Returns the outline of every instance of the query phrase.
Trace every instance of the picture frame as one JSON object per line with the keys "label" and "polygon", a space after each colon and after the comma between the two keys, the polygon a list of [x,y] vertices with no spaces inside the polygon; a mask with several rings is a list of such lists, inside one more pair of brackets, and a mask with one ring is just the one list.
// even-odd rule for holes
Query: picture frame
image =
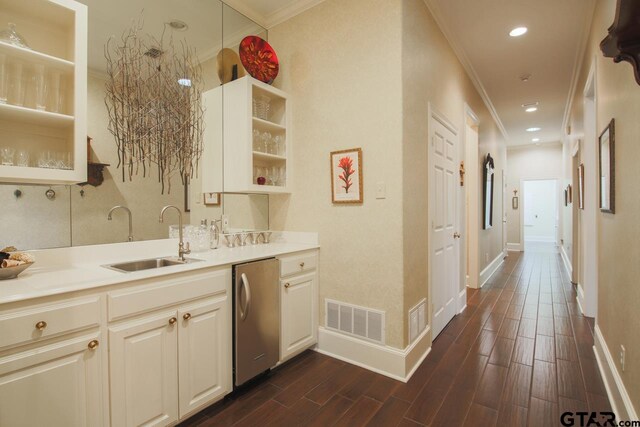
{"label": "picture frame", "polygon": [[203,202],[205,206],[220,206],[220,193],[203,193]]}
{"label": "picture frame", "polygon": [[190,181],[188,177],[187,177],[185,181],[184,190],[184,212],[189,212],[191,211],[190,206],[191,206],[190,187]]}
{"label": "picture frame", "polygon": [[615,160],[614,156],[615,138],[615,119],[612,119],[600,135],[598,141],[599,183],[599,205],[601,212],[615,214]]}
{"label": "picture frame", "polygon": [[354,204],[363,203],[363,173],[362,152],[362,148],[353,148],[353,149],[334,151],[330,153],[332,201],[335,204]]}
{"label": "picture frame", "polygon": [[571,204],[573,203],[573,196],[572,185],[568,183],[567,188],[568,203]]}
{"label": "picture frame", "polygon": [[578,168],[578,186],[579,184],[578,193],[578,207],[579,209],[584,210],[584,165],[585,164],[581,163]]}
{"label": "picture frame", "polygon": [[493,205],[495,165],[494,160],[488,152],[485,158],[483,165],[483,229],[488,229],[492,228],[493,210]]}
{"label": "picture frame", "polygon": [[519,201],[517,196],[513,196],[515,197],[512,197],[512,209],[515,210],[519,209]]}
{"label": "picture frame", "polygon": [[567,207],[568,205],[568,189],[565,188],[564,191],[564,206]]}

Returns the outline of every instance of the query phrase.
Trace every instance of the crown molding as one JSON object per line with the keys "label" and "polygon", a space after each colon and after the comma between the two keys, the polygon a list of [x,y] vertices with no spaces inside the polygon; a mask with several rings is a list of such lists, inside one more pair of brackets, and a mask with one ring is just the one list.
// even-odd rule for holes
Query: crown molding
{"label": "crown molding", "polygon": [[510,139],[507,132],[479,77],[457,39],[444,23],[443,15],[439,8],[434,0],[423,0],[444,36],[459,60],[490,113],[496,125],[506,140]]}
{"label": "crown molding", "polygon": [[564,115],[561,130],[561,135],[568,135],[566,130],[571,116],[571,112],[581,73],[583,66],[590,34],[591,27],[595,10],[595,1],[589,0],[591,3],[590,11],[587,12],[581,33],[580,43],[576,52],[574,62],[574,66],[568,98],[565,107]]}
{"label": "crown molding", "polygon": [[225,4],[239,12],[263,27],[269,29],[297,15],[302,13],[311,8],[323,2],[325,0],[299,0],[295,2],[266,15],[260,14],[251,7],[246,5],[245,0],[222,0]]}
{"label": "crown molding", "polygon": [[560,147],[564,144],[560,141],[549,141],[547,142],[533,143],[529,143],[513,145],[507,145],[507,151],[514,151],[528,149],[540,149],[557,146]]}

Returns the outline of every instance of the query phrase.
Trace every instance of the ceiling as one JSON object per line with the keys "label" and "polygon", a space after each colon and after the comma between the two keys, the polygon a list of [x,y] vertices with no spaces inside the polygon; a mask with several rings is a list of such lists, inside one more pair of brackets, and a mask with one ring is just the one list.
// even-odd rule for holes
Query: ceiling
{"label": "ceiling", "polygon": [[[588,34],[594,7],[594,0],[425,0],[446,36],[461,60],[507,137],[509,146],[531,144],[533,138],[539,138],[541,143],[561,141],[566,123],[567,110]],[[509,37],[509,30],[519,26],[528,26],[528,32],[521,37]],[[525,112],[522,104],[538,102],[538,111],[530,113]],[[529,127],[541,127],[540,132],[525,132]],[[520,79],[525,75],[532,76],[525,83]]]}
{"label": "ceiling", "polygon": [[266,28],[270,28],[320,3],[325,0],[222,0],[227,4]]}

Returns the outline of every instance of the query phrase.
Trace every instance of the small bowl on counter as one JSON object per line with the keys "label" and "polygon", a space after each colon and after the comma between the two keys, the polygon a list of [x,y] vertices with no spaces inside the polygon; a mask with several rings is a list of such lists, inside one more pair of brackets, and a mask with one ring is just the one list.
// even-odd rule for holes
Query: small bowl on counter
{"label": "small bowl on counter", "polygon": [[26,263],[11,267],[0,268],[0,280],[7,280],[16,278],[20,274],[35,263],[30,261],[30,263]]}

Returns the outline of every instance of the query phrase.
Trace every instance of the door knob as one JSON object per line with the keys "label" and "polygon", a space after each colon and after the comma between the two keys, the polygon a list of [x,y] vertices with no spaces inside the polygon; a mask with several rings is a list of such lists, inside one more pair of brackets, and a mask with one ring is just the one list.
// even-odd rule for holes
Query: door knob
{"label": "door knob", "polygon": [[453,237],[459,239],[461,237],[460,233],[456,232],[454,232]]}

